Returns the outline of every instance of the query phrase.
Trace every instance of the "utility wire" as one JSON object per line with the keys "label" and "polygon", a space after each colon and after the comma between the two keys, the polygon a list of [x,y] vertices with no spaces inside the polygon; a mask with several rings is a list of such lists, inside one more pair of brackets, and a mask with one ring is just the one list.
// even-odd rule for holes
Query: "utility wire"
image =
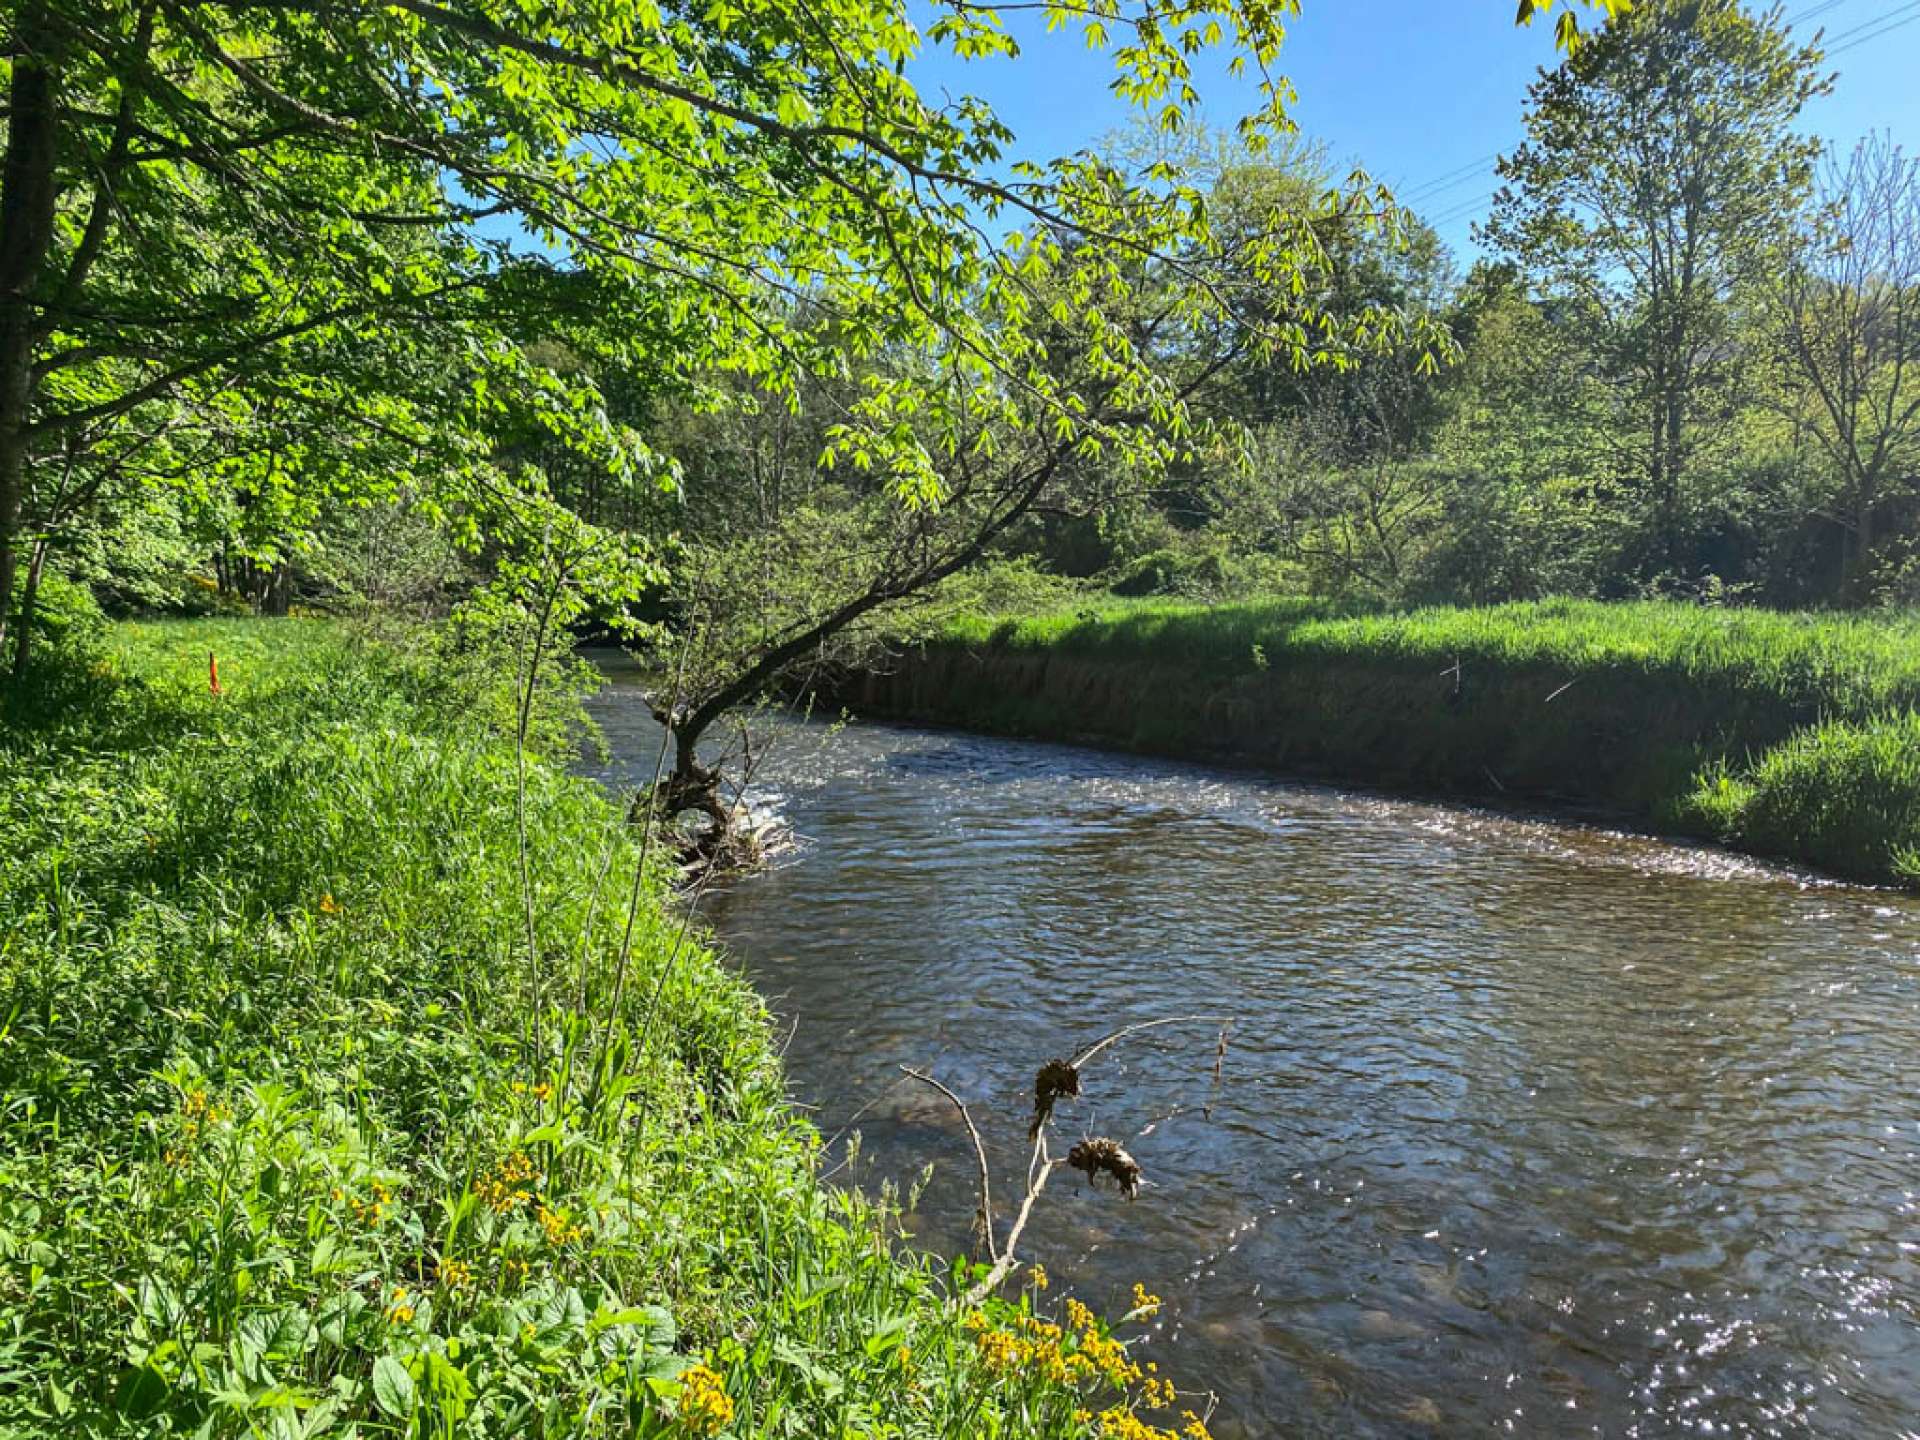
{"label": "utility wire", "polygon": [[[1824,54],[1830,56],[1845,52],[1900,29],[1920,18],[1920,0],[1887,12],[1874,20],[1830,38]],[[1848,42],[1843,44],[1831,43],[1842,40]],[[1873,25],[1880,27],[1868,30]]]}
{"label": "utility wire", "polygon": [[1499,158],[1499,152],[1494,152],[1402,192],[1400,198],[1407,200],[1417,199],[1452,189],[1476,177]]}
{"label": "utility wire", "polygon": [[[1897,16],[1906,15],[1914,19],[1912,12],[1920,11],[1920,0],[1912,0],[1906,4],[1897,6],[1848,29],[1826,37],[1827,53],[1831,54],[1875,38],[1905,24],[1909,20],[1895,20]],[[1878,29],[1873,28],[1889,21],[1895,22]],[[1843,45],[1843,40],[1852,42]],[[1861,33],[1871,30],[1870,34]]]}
{"label": "utility wire", "polygon": [[[1920,0],[1906,2],[1825,39],[1825,55],[1838,55],[1920,20]],[[1427,200],[1480,178],[1500,157],[1502,152],[1494,152],[1399,193],[1398,198],[1403,204]],[[1424,223],[1435,229],[1464,219],[1493,198],[1495,191],[1472,200],[1452,203],[1435,215],[1421,217]],[[1850,0],[1824,0],[1785,20],[1789,27],[1797,26],[1847,4]]]}
{"label": "utility wire", "polygon": [[1817,4],[1803,12],[1786,17],[1786,24],[1791,27],[1800,25],[1843,4],[1848,3],[1848,0],[1823,0],[1823,3]]}

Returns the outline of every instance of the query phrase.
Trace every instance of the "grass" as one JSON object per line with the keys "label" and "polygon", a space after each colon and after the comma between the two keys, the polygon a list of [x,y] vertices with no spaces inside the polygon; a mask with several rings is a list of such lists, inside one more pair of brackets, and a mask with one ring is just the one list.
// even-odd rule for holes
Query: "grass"
{"label": "grass", "polygon": [[[1020,616],[972,615],[951,623],[896,680],[867,680],[863,698],[879,707],[1010,732],[1096,739],[1163,753],[1221,756],[1393,787],[1598,804],[1660,829],[1703,836],[1874,882],[1914,883],[1920,844],[1915,711],[1920,709],[1920,614],[1841,616],[1724,609],[1655,602],[1616,604],[1567,600],[1360,614],[1306,599],[1213,606],[1161,601],[1097,602]],[[976,672],[981,664],[1000,667],[997,685]]]}
{"label": "grass", "polygon": [[1025,617],[964,619],[950,628],[941,641],[1175,664],[1219,677],[1246,674],[1267,666],[1359,660],[1565,671],[1569,673],[1629,673],[1696,690],[1758,698],[1785,709],[1859,721],[1892,710],[1920,707],[1920,614],[1864,617],[1710,608],[1662,602],[1614,603],[1556,600],[1477,607],[1433,607],[1404,612],[1351,615],[1318,600],[1285,599],[1218,606],[1159,601],[1111,602]]}
{"label": "grass", "polygon": [[[658,872],[642,874],[626,965],[626,890],[642,858],[610,799],[564,770],[571,705],[563,691],[543,705],[525,791],[537,961],[531,964],[518,866],[517,784],[498,658],[437,644],[416,655],[318,621],[138,625],[49,657],[6,712],[0,758],[0,1432],[10,1436],[374,1437],[847,1436],[1163,1437],[1141,1407],[1163,1399],[1091,1315],[1059,1328],[1036,1314],[1034,1290],[962,1314],[950,1301],[955,1277],[897,1246],[888,1205],[817,1183],[815,1135],[789,1108],[762,1003],[686,930]],[[208,652],[219,655],[222,694],[209,689]]]}

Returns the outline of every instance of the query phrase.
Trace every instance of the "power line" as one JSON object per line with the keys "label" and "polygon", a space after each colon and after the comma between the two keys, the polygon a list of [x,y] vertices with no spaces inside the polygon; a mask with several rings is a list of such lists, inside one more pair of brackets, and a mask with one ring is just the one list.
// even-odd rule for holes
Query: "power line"
{"label": "power line", "polygon": [[[1886,11],[1842,32],[1826,37],[1827,53],[1831,54],[1878,37],[1905,24],[1907,20],[1895,20],[1895,17],[1920,11],[1920,0],[1909,0],[1911,2]],[[1895,22],[1880,29],[1873,28],[1889,21]],[[1844,45],[1837,43],[1843,41],[1852,42]],[[1871,30],[1870,34],[1861,33]]]}
{"label": "power line", "polygon": [[1472,200],[1457,204],[1436,215],[1428,217],[1420,217],[1423,223],[1435,230],[1468,218],[1493,199],[1498,192],[1494,191],[1479,196]]}
{"label": "power line", "polygon": [[1454,188],[1475,177],[1499,158],[1500,152],[1496,151],[1459,167],[1422,184],[1403,192],[1401,198],[1409,200],[1418,199]]}
{"label": "power line", "polygon": [[[1857,30],[1848,32],[1847,35],[1858,35],[1846,44],[1831,46],[1825,50],[1825,55],[1832,56],[1857,47],[1900,29],[1920,18],[1920,3],[1915,3],[1881,17],[1889,22],[1866,34],[1858,34]],[[1892,18],[1904,14],[1904,18]]]}
{"label": "power line", "polygon": [[1786,17],[1786,22],[1789,27],[1800,25],[1843,4],[1848,3],[1848,0],[1823,0],[1823,3],[1817,4],[1802,13]]}
{"label": "power line", "polygon": [[[1906,2],[1825,39],[1824,51],[1827,56],[1841,54],[1920,20],[1920,0]],[[1429,200],[1477,179],[1501,158],[1502,152],[1494,152],[1399,193],[1398,199],[1404,204]],[[1465,218],[1495,197],[1497,190],[1464,202],[1454,202],[1436,215],[1421,217],[1423,222],[1436,230]],[[1798,26],[1847,4],[1851,0],[1823,0],[1799,14],[1787,17],[1787,26]]]}

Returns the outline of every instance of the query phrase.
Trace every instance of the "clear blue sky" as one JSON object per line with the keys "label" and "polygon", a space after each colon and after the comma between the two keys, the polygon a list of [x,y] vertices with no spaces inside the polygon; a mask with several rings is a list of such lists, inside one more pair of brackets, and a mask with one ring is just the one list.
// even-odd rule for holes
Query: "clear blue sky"
{"label": "clear blue sky", "polygon": [[[1550,23],[1516,28],[1513,0],[1306,0],[1277,67],[1300,91],[1293,113],[1307,136],[1325,142],[1336,165],[1361,164],[1434,223],[1463,259],[1471,255],[1470,228],[1494,187],[1492,156],[1518,142],[1526,89],[1540,66],[1556,63]],[[909,72],[928,98],[944,90],[982,95],[1016,132],[1020,154],[1046,159],[1092,145],[1128,120],[1127,107],[1108,92],[1112,57],[1086,51],[1075,34],[1013,24],[1024,48],[1019,59],[963,62],[930,53]],[[1808,107],[1806,129],[1845,147],[1870,131],[1886,130],[1910,152],[1920,152],[1920,0],[1786,0],[1786,18],[1805,37],[1824,27],[1836,82],[1833,94]],[[1253,106],[1252,83],[1228,80],[1216,64],[1201,87],[1209,120],[1224,125]]]}

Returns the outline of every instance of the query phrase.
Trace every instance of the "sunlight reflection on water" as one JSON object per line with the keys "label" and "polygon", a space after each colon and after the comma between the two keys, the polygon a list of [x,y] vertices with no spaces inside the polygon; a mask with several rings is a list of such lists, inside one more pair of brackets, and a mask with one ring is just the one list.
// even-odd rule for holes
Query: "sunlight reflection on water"
{"label": "sunlight reflection on water", "polygon": [[[795,1088],[829,1136],[864,1106],[862,1183],[938,1170],[913,1224],[933,1249],[963,1247],[972,1203],[970,1150],[944,1102],[898,1079],[898,1063],[928,1064],[972,1104],[1005,1168],[1017,1168],[1035,1066],[1130,1020],[1202,1011],[1234,1018],[1223,1092],[1207,1118],[1215,1030],[1161,1030],[1101,1060],[1061,1131],[1121,1137],[1152,1182],[1134,1205],[1061,1182],[1033,1228],[1030,1248],[1067,1287],[1114,1311],[1136,1279],[1169,1302],[1149,1342],[1170,1374],[1223,1396],[1221,1435],[1894,1435],[1920,1430],[1919,1107],[1911,1077],[1920,1045],[1920,906],[1906,897],[1818,882],[1709,849],[1072,749],[865,724],[836,733],[775,719],[776,750],[761,795],[802,837],[791,862],[712,897],[714,926],[795,1032],[787,1058]],[[656,732],[632,692],[614,688],[595,702],[616,758],[606,778],[627,782],[651,766]]]}

